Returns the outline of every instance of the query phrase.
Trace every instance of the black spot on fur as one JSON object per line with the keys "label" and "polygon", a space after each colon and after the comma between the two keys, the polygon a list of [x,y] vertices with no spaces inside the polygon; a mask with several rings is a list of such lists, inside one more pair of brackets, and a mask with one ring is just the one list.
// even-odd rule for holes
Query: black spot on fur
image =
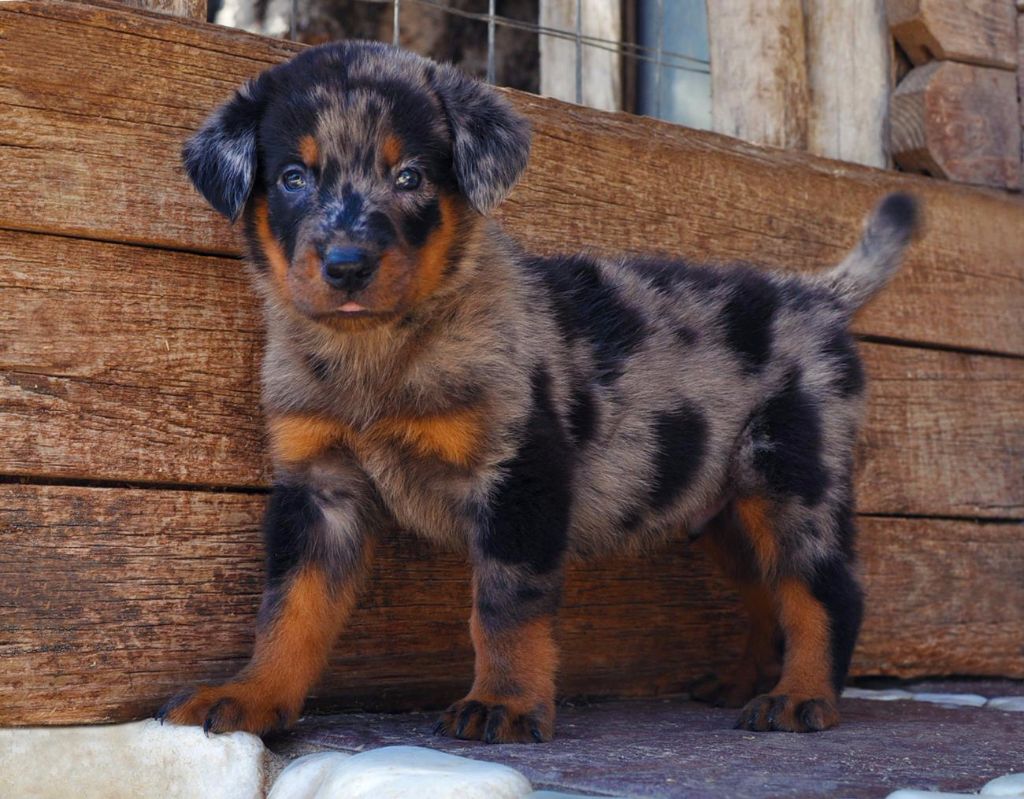
{"label": "black spot on fur", "polygon": [[316,379],[322,382],[327,381],[331,375],[331,368],[329,363],[325,358],[313,353],[308,353],[304,356],[307,366]]}
{"label": "black spot on fur", "polygon": [[654,427],[656,445],[654,481],[650,495],[651,509],[658,510],[666,508],[690,485],[701,467],[707,448],[707,424],[703,415],[696,407],[687,403],[670,412],[658,415]]}
{"label": "black spot on fur", "polygon": [[277,484],[273,488],[264,517],[263,530],[266,558],[268,584],[277,585],[294,569],[310,550],[311,529],[322,516],[306,486]]}
{"label": "black spot on fur", "polygon": [[550,392],[550,376],[539,367],[532,377],[532,409],[525,426],[519,452],[502,466],[504,476],[481,520],[480,549],[482,554],[505,563],[528,566],[536,575],[549,572],[558,567],[566,547],[571,497],[571,454],[553,407]]}
{"label": "black spot on fur", "polygon": [[862,393],[865,385],[865,377],[862,365],[855,348],[852,338],[846,330],[841,328],[835,330],[823,346],[823,354],[833,362],[835,373],[834,386],[841,397],[848,398]]}
{"label": "black spot on fur", "polygon": [[370,243],[382,249],[394,242],[396,235],[394,227],[389,218],[383,212],[375,211],[368,215],[365,227],[365,239]]}
{"label": "black spot on fur", "polygon": [[822,460],[822,429],[820,409],[814,399],[801,388],[801,375],[799,369],[793,369],[781,389],[762,406],[753,422],[756,447],[754,465],[764,477],[770,489],[780,495],[800,497],[809,507],[820,502],[828,485],[829,478]]}
{"label": "black spot on fur", "polygon": [[436,199],[432,199],[424,206],[408,216],[402,222],[402,231],[407,242],[414,247],[419,247],[423,245],[430,233],[438,227],[441,221],[441,215],[439,203]]}
{"label": "black spot on fur", "polygon": [[777,291],[771,281],[754,271],[744,269],[733,272],[734,283],[731,294],[722,311],[727,341],[740,357],[748,374],[759,373],[770,356],[772,344],[772,323],[778,302]]}
{"label": "black spot on fur", "polygon": [[678,341],[683,345],[688,347],[693,345],[697,342],[699,337],[697,332],[692,328],[685,325],[680,325],[673,329],[673,334]]}
{"label": "black spot on fur", "polygon": [[646,335],[645,325],[639,313],[624,302],[615,289],[604,280],[596,263],[584,255],[534,259],[530,265],[547,284],[554,307],[557,321],[564,337],[570,340],[585,339],[591,344],[595,361],[595,377],[600,384],[609,385],[621,376],[627,359],[639,348]]}
{"label": "black spot on fur", "polygon": [[590,386],[581,382],[572,393],[570,410],[568,420],[570,435],[577,449],[581,449],[591,441],[596,431],[597,419],[597,406]]}
{"label": "black spot on fur", "polygon": [[832,663],[832,681],[835,689],[838,693],[844,684],[863,616],[863,593],[850,568],[849,561],[837,556],[817,565],[810,586],[813,595],[824,605],[829,621],[830,646]]}

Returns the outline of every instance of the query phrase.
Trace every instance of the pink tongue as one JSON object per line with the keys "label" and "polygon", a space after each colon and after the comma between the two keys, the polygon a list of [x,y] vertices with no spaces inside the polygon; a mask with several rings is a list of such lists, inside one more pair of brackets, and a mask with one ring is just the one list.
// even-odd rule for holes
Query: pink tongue
{"label": "pink tongue", "polygon": [[363,306],[353,301],[349,301],[342,305],[339,309],[342,312],[355,312],[367,310]]}

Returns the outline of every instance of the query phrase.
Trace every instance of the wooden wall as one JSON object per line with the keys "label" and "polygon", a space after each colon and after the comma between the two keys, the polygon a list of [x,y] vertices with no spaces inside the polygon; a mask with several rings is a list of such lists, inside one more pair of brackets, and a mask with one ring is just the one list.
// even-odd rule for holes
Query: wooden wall
{"label": "wooden wall", "polygon": [[[224,677],[240,666],[249,650],[262,571],[257,529],[268,481],[255,379],[261,344],[256,304],[244,283],[235,234],[189,189],[177,157],[181,141],[241,80],[295,52],[295,45],[159,15],[53,1],[0,4],[0,441],[0,725],[122,720],[148,714],[184,682]],[[662,250],[724,260],[750,257],[774,266],[805,270],[833,262],[856,238],[860,218],[881,194],[897,188],[916,192],[927,205],[927,231],[894,286],[856,321],[872,381],[870,417],[860,447],[859,497],[869,613],[853,669],[858,675],[986,674],[1024,676],[1024,204],[1010,196],[746,145],[723,137],[517,94],[511,98],[535,123],[535,149],[526,179],[500,213],[510,229],[537,249]],[[693,678],[737,656],[741,629],[734,596],[698,554],[680,542],[652,555],[599,562],[572,571],[562,626],[562,693],[636,695],[680,690]],[[471,677],[466,568],[457,556],[435,553],[406,535],[384,547],[372,583],[313,701],[316,708],[441,705],[462,693]]]}

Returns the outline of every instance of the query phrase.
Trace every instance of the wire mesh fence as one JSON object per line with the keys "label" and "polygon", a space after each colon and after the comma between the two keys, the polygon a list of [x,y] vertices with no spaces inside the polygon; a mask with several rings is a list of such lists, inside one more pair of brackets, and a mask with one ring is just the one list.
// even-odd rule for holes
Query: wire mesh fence
{"label": "wire mesh fence", "polygon": [[336,38],[372,38],[403,46],[439,60],[450,60],[489,82],[521,88],[576,103],[645,114],[698,127],[710,126],[710,77],[705,0],[222,0],[215,22],[314,43]]}

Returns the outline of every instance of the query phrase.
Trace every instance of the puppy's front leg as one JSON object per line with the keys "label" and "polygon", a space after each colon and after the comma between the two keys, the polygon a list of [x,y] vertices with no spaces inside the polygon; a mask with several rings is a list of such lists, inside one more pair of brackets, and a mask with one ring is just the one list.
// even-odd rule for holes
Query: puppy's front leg
{"label": "puppy's front leg", "polygon": [[172,698],[156,716],[171,723],[202,725],[207,732],[247,731],[261,734],[290,725],[300,714],[306,695],[324,668],[333,643],[355,604],[358,584],[368,564],[370,551],[367,488],[353,470],[347,470],[335,464],[309,467],[302,475],[289,475],[275,485],[266,510],[264,527],[267,562],[267,582],[258,619],[254,654],[243,670],[224,684],[199,687]]}
{"label": "puppy's front leg", "polygon": [[543,742],[553,738],[557,649],[554,638],[555,617],[561,594],[562,569],[538,575],[526,564],[507,564],[477,552],[474,558],[473,607],[470,624],[475,653],[475,681],[468,695],[448,708],[435,726],[435,732],[460,738],[482,740],[488,743]]}

